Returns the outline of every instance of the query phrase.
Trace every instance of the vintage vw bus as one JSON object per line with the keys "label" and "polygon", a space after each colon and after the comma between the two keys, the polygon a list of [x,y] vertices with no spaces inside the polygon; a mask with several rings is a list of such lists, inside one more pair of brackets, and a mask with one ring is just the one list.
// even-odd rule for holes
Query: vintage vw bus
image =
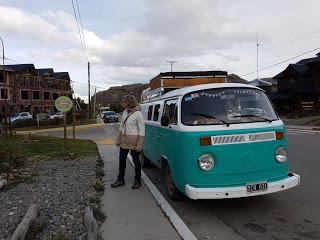
{"label": "vintage vw bus", "polygon": [[289,189],[299,184],[300,176],[288,171],[288,156],[285,129],[283,123],[279,118],[265,92],[259,88],[243,84],[220,83],[216,84],[207,84],[181,88],[147,100],[140,105],[145,120],[146,130],[144,148],[145,164],[149,161],[163,171],[168,194],[173,199],[179,198],[182,193],[192,199],[210,199],[246,197],[271,193]]}

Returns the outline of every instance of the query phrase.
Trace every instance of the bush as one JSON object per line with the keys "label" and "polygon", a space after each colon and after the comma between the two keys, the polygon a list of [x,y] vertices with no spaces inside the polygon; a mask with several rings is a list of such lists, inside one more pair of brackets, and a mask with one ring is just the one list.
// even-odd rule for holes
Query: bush
{"label": "bush", "polygon": [[17,120],[12,123],[13,126],[17,128],[19,127],[34,126],[38,123],[37,122],[35,119],[26,119],[22,120]]}
{"label": "bush", "polygon": [[93,214],[94,218],[98,221],[100,222],[104,222],[106,218],[106,216],[102,210],[100,206],[92,206]]}
{"label": "bush", "polygon": [[22,166],[24,164],[25,158],[23,154],[23,153],[19,147],[14,141],[10,140],[7,141],[7,142],[2,139],[0,141],[0,172],[6,172],[10,171],[10,169],[14,168],[18,168]]}
{"label": "bush", "polygon": [[105,188],[104,185],[104,184],[102,180],[98,178],[98,180],[97,178],[94,186],[95,190],[99,192],[103,192]]}

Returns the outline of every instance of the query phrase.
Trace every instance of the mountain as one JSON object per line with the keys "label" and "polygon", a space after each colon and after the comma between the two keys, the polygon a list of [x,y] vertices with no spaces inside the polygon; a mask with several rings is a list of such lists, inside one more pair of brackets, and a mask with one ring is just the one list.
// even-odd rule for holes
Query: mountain
{"label": "mountain", "polygon": [[227,78],[227,82],[230,83],[239,83],[248,84],[248,81],[244,79],[243,79],[237,75],[235,74],[229,74]]}
{"label": "mountain", "polygon": [[[136,96],[137,100],[140,101],[142,91],[148,88],[150,84],[143,84],[139,83],[137,84],[133,84],[114,87],[109,88],[108,90],[102,91],[96,93],[96,106],[110,106],[112,110],[116,111],[120,111],[121,109],[121,101],[124,96],[128,94],[132,94]],[[94,95],[92,98],[92,103],[94,99]]]}

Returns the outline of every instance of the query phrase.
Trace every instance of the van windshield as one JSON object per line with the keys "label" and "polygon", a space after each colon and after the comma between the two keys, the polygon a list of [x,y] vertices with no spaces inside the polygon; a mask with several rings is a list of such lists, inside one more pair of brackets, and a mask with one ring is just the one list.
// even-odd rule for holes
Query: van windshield
{"label": "van windshield", "polygon": [[265,93],[261,90],[249,88],[218,88],[214,89],[207,89],[186,94],[182,99],[181,108],[181,118],[182,124],[191,126],[200,125],[212,125],[245,123],[266,121],[271,122],[278,119],[273,107]]}

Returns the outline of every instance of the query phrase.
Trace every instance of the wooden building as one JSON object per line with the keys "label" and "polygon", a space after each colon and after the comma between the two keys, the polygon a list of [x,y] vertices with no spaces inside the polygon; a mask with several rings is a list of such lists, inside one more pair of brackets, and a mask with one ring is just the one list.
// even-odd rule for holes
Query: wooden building
{"label": "wooden building", "polygon": [[4,65],[10,72],[10,77],[6,80],[11,83],[8,86],[8,103],[10,106],[11,113],[15,112],[28,111],[34,114],[42,112],[55,112],[54,101],[60,96],[67,96],[72,97],[71,81],[68,72],[54,72],[53,68],[40,69],[36,69],[33,64],[17,64],[15,65]]}
{"label": "wooden building", "polygon": [[320,53],[318,53],[316,57],[312,58],[304,59],[294,64],[290,64],[285,70],[273,77],[278,80],[277,87],[277,92],[270,95],[270,96],[276,107],[280,113],[286,113],[290,112],[303,110],[316,111],[320,111]]}

